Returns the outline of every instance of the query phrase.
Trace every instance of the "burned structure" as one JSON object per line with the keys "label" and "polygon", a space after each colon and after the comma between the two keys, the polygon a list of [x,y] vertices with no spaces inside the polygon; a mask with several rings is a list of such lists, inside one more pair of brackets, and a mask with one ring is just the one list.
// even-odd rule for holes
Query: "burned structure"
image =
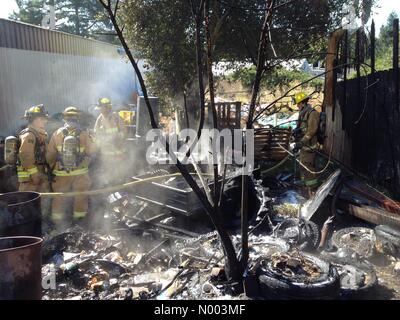
{"label": "burned structure", "polygon": [[[299,156],[290,148],[292,130],[271,127],[255,130],[255,168],[251,175],[245,175],[242,166],[221,163],[199,168],[194,162],[187,165],[143,165],[127,169],[126,182],[80,193],[98,198],[100,204],[85,223],[56,231],[49,225],[39,200],[57,197],[73,197],[75,193],[7,193],[0,196],[0,299],[142,300],[151,299],[390,299],[399,299],[398,261],[400,253],[400,204],[370,185],[361,175],[366,174],[396,191],[397,146],[386,142],[392,136],[397,122],[391,117],[399,103],[390,103],[390,116],[385,118],[387,132],[370,134],[376,148],[392,147],[392,152],[377,154],[374,158],[361,164],[363,137],[353,124],[354,120],[365,128],[384,115],[376,113],[377,99],[372,98],[372,114],[368,102],[353,103],[354,92],[360,97],[364,81],[366,92],[384,80],[398,74],[398,65],[389,72],[337,83],[338,47],[344,32],[333,34],[329,50],[335,50],[335,54],[327,54],[327,75],[324,109],[328,116],[324,155],[319,149],[324,168],[317,173],[322,182],[319,187],[307,194],[298,182]],[[236,102],[212,103],[207,108],[215,128],[241,129],[241,103]],[[151,109],[159,101],[148,98],[146,91],[139,104],[148,99],[150,119],[143,117],[148,128],[156,127],[158,108]],[[240,264],[239,274],[231,276],[228,252],[224,240],[232,245],[234,260]],[[130,148],[126,155],[139,145],[146,146],[144,125],[138,136],[128,138]],[[23,257],[32,265],[25,277],[20,278],[21,270],[13,261]],[[387,170],[383,178],[376,174],[383,165]],[[267,11],[263,39],[270,18]],[[393,167],[388,167],[380,161],[389,161]],[[346,89],[357,84],[358,91]],[[23,286],[30,286],[31,291],[22,290]],[[253,119],[249,115],[247,128]],[[253,106],[257,95],[255,91]]]}

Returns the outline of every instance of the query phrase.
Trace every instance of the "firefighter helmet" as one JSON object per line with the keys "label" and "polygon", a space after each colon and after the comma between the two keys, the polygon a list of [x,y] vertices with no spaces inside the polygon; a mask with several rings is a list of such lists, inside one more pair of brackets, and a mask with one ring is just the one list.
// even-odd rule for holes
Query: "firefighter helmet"
{"label": "firefighter helmet", "polygon": [[21,118],[31,120],[37,117],[43,117],[48,118],[49,116],[48,112],[45,109],[44,105],[42,103],[41,105],[33,106],[29,108],[26,110],[24,116]]}
{"label": "firefighter helmet", "polygon": [[100,109],[104,107],[110,109],[112,108],[112,104],[110,99],[106,98],[100,98],[97,105],[96,109]]}
{"label": "firefighter helmet", "polygon": [[81,114],[79,110],[75,107],[69,106],[71,107],[68,107],[64,110],[63,115],[64,118],[79,118],[80,114]]}
{"label": "firefighter helmet", "polygon": [[295,94],[294,99],[293,99],[295,104],[300,104],[298,103],[304,102],[304,101],[309,99],[309,97],[306,93],[302,92]]}

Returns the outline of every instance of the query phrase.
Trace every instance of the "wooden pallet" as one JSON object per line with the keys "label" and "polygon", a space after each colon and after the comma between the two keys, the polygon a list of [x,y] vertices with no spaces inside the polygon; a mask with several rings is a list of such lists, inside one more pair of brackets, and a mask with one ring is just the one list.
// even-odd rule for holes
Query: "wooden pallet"
{"label": "wooden pallet", "polygon": [[284,159],[287,155],[286,151],[285,151],[278,145],[282,145],[284,148],[288,149],[291,135],[291,130],[287,129],[277,129],[264,128],[260,129],[255,129],[254,134],[254,152],[256,161],[280,161]]}

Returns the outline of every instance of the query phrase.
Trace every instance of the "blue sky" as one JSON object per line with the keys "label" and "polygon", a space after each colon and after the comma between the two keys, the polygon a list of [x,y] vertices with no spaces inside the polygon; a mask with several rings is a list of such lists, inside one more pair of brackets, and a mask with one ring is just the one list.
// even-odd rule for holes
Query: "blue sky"
{"label": "blue sky", "polygon": [[[391,11],[396,11],[400,15],[400,0],[379,0],[379,7],[374,10],[373,18],[375,19],[377,26],[377,30],[380,30],[381,25],[385,23]],[[12,11],[18,9],[15,0],[0,0],[0,18],[7,18]]]}

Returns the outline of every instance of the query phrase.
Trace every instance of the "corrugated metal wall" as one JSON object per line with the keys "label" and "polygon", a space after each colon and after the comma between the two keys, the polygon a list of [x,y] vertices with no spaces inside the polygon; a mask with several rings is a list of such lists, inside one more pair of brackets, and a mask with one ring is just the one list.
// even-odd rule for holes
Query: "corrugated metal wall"
{"label": "corrugated metal wall", "polygon": [[75,35],[62,32],[45,29],[37,26],[19,22],[4,19],[0,19],[0,47],[4,47],[25,50],[38,51],[63,54],[72,55],[79,55],[118,58],[117,46],[90,39],[83,38]]}
{"label": "corrugated metal wall", "polygon": [[131,65],[117,53],[118,47],[103,43],[40,28],[8,21],[0,19],[0,134],[4,136],[14,132],[24,123],[20,118],[28,106],[44,103],[51,115],[60,112],[69,105],[74,105],[86,111],[91,110],[99,97],[107,96],[112,99],[116,107],[129,103],[133,92],[139,90],[137,86],[137,78]]}
{"label": "corrugated metal wall", "polygon": [[51,114],[61,112],[66,106],[73,105],[88,111],[96,102],[99,97],[106,96],[112,98],[115,106],[125,103],[129,103],[132,92],[137,90],[134,72],[130,64],[126,64],[123,60],[98,58],[81,56],[72,56],[4,48],[0,48],[0,134],[5,135],[16,129],[23,123],[19,118],[23,113],[27,106],[44,103]]}

